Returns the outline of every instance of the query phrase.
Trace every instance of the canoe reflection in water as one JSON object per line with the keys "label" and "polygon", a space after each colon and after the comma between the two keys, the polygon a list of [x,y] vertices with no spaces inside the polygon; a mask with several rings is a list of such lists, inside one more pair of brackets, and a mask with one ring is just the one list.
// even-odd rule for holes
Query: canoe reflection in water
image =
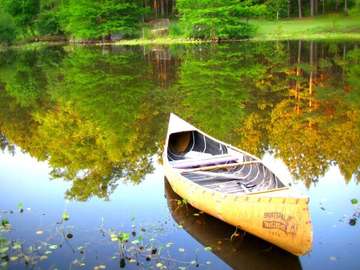
{"label": "canoe reflection in water", "polygon": [[301,269],[301,265],[298,257],[287,252],[269,243],[249,234],[239,231],[231,241],[231,237],[235,231],[234,227],[211,216],[204,213],[199,215],[195,214],[200,212],[189,204],[185,205],[178,205],[178,201],[182,200],[172,189],[165,177],[165,192],[170,213],[177,224],[182,225],[184,230],[205,247],[210,246],[213,253],[233,269],[293,269]]}

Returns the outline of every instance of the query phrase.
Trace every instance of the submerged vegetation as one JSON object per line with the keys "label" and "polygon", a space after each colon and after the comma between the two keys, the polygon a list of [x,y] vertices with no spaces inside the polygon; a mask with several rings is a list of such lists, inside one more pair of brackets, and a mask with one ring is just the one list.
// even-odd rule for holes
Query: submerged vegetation
{"label": "submerged vegetation", "polygon": [[[61,249],[71,250],[73,260],[64,262],[62,259],[59,265],[52,265],[60,269],[69,268],[106,269],[108,264],[113,265],[115,261],[119,268],[125,268],[129,265],[133,265],[139,268],[174,269],[188,269],[194,267],[199,267],[211,264],[211,261],[203,261],[199,258],[199,254],[206,252],[211,251],[211,247],[206,247],[202,250],[198,250],[193,254],[188,255],[192,258],[180,260],[171,256],[170,251],[176,250],[180,253],[186,254],[187,251],[176,243],[172,242],[162,243],[161,240],[162,235],[175,228],[168,227],[166,221],[153,222],[155,224],[136,224],[136,218],[131,219],[132,226],[127,231],[119,230],[112,228],[107,228],[103,218],[96,227],[90,232],[102,239],[101,243],[87,241],[82,243],[73,239],[85,233],[72,225],[68,218],[61,217],[60,221],[54,221],[53,224],[42,225],[41,229],[37,228],[41,224],[28,228],[36,238],[31,243],[14,237],[12,232],[21,229],[10,224],[8,218],[19,219],[23,222],[31,221],[30,215],[37,215],[33,209],[27,208],[25,212],[21,212],[12,210],[0,210],[0,269],[6,269],[10,266],[41,269],[46,268],[47,262],[59,254]],[[97,245],[105,246],[110,251],[109,258],[105,257],[100,259],[95,266],[92,257],[95,257],[98,252]],[[183,227],[179,226],[175,230],[179,230]]]}

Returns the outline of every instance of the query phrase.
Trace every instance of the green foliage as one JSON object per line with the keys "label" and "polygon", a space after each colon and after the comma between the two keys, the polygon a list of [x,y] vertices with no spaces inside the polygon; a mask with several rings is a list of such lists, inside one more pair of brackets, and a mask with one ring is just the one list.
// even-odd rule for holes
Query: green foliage
{"label": "green foliage", "polygon": [[187,37],[205,39],[222,39],[247,38],[253,35],[255,31],[254,27],[248,24],[247,19],[250,17],[257,16],[265,13],[266,8],[262,5],[255,5],[250,1],[220,0],[213,1],[203,0],[199,1],[193,0],[179,0],[177,6],[178,9],[181,16],[180,22]]}
{"label": "green foliage", "polygon": [[36,27],[40,35],[54,35],[61,34],[62,32],[60,26],[60,21],[59,23],[60,17],[59,10],[60,8],[61,0],[41,0],[40,14],[39,15],[36,22]]}
{"label": "green foliage", "polygon": [[69,0],[68,3],[62,6],[61,15],[61,23],[65,32],[68,33],[76,38],[85,39],[90,39],[109,38],[111,34],[119,34],[125,37],[131,37],[136,35],[140,25],[141,18],[145,11],[141,6],[139,1],[123,0],[116,1],[114,0],[106,0],[102,1],[98,0],[93,1],[83,0]]}
{"label": "green foliage", "polygon": [[40,0],[1,0],[2,5],[9,14],[13,16],[16,25],[25,33],[29,30],[33,33],[33,27],[40,10]]}
{"label": "green foliage", "polygon": [[13,18],[8,14],[0,10],[0,44],[2,43],[6,44],[10,44],[15,40],[16,36],[16,27]]}
{"label": "green foliage", "polygon": [[169,26],[169,32],[170,36],[177,37],[182,36],[183,34],[183,29],[182,31],[181,27],[178,22],[172,22]]}
{"label": "green foliage", "polygon": [[267,10],[267,14],[270,18],[274,18],[279,19],[279,18],[287,16],[288,0],[267,0],[266,3]]}

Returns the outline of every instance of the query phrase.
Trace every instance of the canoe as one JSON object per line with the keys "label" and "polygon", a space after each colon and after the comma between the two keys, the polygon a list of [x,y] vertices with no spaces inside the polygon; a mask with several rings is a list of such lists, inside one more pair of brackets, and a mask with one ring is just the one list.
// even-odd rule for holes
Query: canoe
{"label": "canoe", "polygon": [[[299,257],[287,252],[282,249],[274,247],[269,243],[249,234],[245,234],[238,231],[235,237],[235,231],[234,227],[215,218],[204,213],[200,214],[198,210],[188,205],[179,205],[178,201],[182,199],[173,191],[167,179],[164,180],[164,188],[168,207],[172,217],[177,224],[181,225],[184,230],[196,241],[205,247],[211,247],[211,252],[229,266],[229,269],[235,269],[240,270],[244,269],[269,270],[287,269],[296,270],[302,270]],[[222,269],[215,264],[214,260],[212,266],[215,269]]]}
{"label": "canoe", "polygon": [[308,206],[309,198],[293,189],[284,181],[277,176],[258,158],[246,152],[212,137],[188,123],[174,114],[170,114],[168,129],[163,155],[163,164],[165,175],[174,191],[194,207],[227,223],[273,244],[297,256],[303,255],[310,251],[312,244],[312,226]]}

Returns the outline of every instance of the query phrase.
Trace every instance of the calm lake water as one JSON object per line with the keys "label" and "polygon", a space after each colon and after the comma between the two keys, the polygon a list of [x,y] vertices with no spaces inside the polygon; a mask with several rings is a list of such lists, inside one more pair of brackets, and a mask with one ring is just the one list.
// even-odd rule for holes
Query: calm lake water
{"label": "calm lake water", "polygon": [[[0,269],[197,269],[360,269],[360,100],[360,44],[341,42],[296,42],[245,42],[233,44],[156,47],[89,47],[57,46],[6,51],[0,53]],[[305,256],[296,257],[248,234],[239,231],[186,205],[173,192],[164,178],[160,159],[170,112],[174,112],[210,134],[258,156],[275,172],[309,196],[314,235],[313,250]]]}

